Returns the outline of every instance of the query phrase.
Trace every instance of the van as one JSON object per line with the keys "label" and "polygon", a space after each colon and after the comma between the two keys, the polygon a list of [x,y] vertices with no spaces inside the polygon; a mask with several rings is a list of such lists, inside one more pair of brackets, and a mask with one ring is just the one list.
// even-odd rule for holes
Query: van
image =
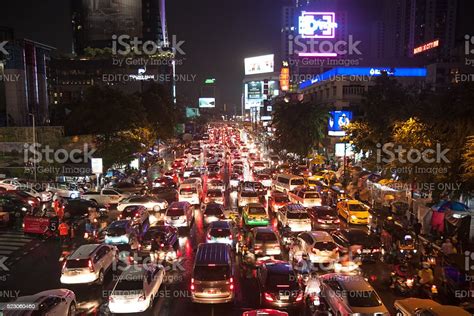
{"label": "van", "polygon": [[196,182],[192,182],[184,181],[180,186],[178,192],[178,198],[180,202],[188,202],[193,205],[200,205],[201,201],[202,193],[202,187],[200,183]]}
{"label": "van", "polygon": [[300,186],[304,186],[305,185],[305,181],[303,177],[289,174],[278,174],[276,177],[274,184],[274,188],[278,191],[286,193]]}
{"label": "van", "polygon": [[183,202],[174,202],[170,205],[166,211],[165,216],[165,221],[166,225],[170,225],[176,227],[185,227],[190,228],[192,222],[194,218],[194,212],[193,208],[189,202]]}
{"label": "van", "polygon": [[193,268],[191,283],[191,299],[193,303],[216,304],[232,302],[234,299],[234,279],[233,275],[234,269],[232,259],[232,251],[230,245],[220,243],[199,244],[197,251]]}

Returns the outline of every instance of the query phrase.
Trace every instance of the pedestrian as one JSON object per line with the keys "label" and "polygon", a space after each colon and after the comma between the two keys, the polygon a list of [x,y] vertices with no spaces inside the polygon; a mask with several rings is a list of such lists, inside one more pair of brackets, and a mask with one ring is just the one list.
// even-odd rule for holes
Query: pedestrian
{"label": "pedestrian", "polygon": [[447,256],[452,254],[455,253],[454,247],[449,238],[447,238],[445,242],[441,245],[441,250],[444,255]]}
{"label": "pedestrian", "polygon": [[59,232],[61,243],[62,244],[68,239],[69,231],[69,226],[64,220],[59,226]]}
{"label": "pedestrian", "polygon": [[416,235],[417,239],[419,238],[421,232],[422,226],[422,224],[416,219],[415,218],[415,222],[413,226],[413,229]]}

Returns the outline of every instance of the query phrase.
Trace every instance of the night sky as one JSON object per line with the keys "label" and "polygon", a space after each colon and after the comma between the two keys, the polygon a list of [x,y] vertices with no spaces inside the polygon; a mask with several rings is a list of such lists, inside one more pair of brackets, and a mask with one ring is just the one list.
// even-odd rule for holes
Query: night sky
{"label": "night sky", "polygon": [[[169,36],[176,35],[179,42],[184,39],[185,43],[182,47],[186,54],[183,66],[177,67],[177,73],[182,74],[197,75],[196,82],[178,85],[178,96],[191,105],[196,105],[200,87],[204,79],[210,77],[216,78],[222,104],[226,102],[229,108],[236,106],[240,109],[241,83],[244,75],[243,58],[274,53],[278,55],[280,48],[281,8],[285,0],[167,0],[167,11]],[[17,38],[24,37],[53,46],[63,52],[71,52],[72,42],[69,0],[11,0],[3,1],[0,16],[0,26],[13,26]],[[349,1],[347,7],[354,33],[361,26],[367,25],[368,19],[357,20],[358,16],[370,15],[369,11],[377,1],[369,0],[359,0],[354,2]]]}

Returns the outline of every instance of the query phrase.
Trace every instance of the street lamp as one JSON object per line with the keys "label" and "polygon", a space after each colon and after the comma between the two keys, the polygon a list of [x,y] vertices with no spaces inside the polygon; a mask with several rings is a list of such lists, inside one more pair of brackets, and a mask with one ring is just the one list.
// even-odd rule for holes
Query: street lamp
{"label": "street lamp", "polygon": [[[36,131],[35,120],[35,116],[33,113],[29,113],[29,117],[30,115],[32,118],[32,122],[33,140],[33,148],[36,148]],[[36,159],[34,158],[33,158],[34,178],[35,183],[37,179],[36,163]]]}

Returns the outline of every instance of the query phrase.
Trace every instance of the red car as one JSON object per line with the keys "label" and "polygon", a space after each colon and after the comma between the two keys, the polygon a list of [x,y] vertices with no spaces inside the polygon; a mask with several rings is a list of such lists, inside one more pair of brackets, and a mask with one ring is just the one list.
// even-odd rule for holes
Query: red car
{"label": "red car", "polygon": [[40,204],[40,202],[38,198],[33,197],[25,192],[24,191],[16,190],[8,190],[4,192],[3,191],[2,195],[11,196],[21,200],[21,201],[30,205],[34,208],[38,207]]}
{"label": "red car", "polygon": [[289,203],[290,203],[290,201],[287,195],[283,193],[274,191],[272,191],[270,196],[268,199],[268,211],[273,211],[271,212],[275,213],[282,207]]}

